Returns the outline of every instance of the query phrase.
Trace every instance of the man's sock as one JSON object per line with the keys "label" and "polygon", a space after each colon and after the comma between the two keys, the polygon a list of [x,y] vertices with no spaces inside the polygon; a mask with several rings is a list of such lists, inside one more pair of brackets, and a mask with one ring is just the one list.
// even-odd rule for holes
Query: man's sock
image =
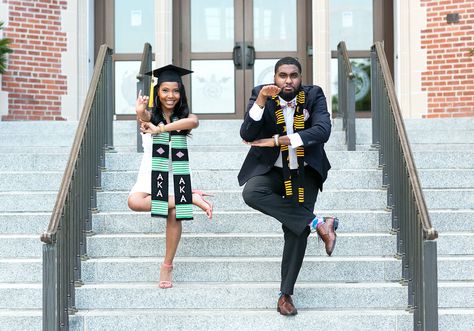
{"label": "man's sock", "polygon": [[317,216],[307,224],[309,225],[312,232],[316,231],[316,230],[319,225],[324,223],[324,218],[320,216]]}

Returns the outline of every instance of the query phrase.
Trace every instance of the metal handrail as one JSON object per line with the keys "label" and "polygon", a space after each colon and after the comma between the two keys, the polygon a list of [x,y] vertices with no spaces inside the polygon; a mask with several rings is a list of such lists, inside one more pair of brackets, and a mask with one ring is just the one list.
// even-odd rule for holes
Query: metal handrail
{"label": "metal handrail", "polygon": [[346,144],[349,151],[356,151],[356,139],[355,116],[355,84],[354,77],[346,46],[344,41],[342,41],[337,45],[338,63],[338,112],[342,114],[343,122],[343,128],[345,132]]}
{"label": "metal handrail", "polygon": [[[152,77],[144,74],[152,70],[152,47],[149,43],[145,43],[144,46],[141,59],[141,63],[139,72],[137,75],[137,96],[140,90],[142,91],[142,95],[146,95],[149,96],[150,92],[150,88]],[[137,152],[143,152],[142,139],[140,132],[140,124],[137,118]]]}
{"label": "metal handrail", "polygon": [[81,284],[81,261],[86,255],[86,234],[91,232],[92,228],[91,222],[92,212],[97,207],[96,192],[101,186],[100,172],[105,166],[105,150],[113,148],[113,122],[114,104],[112,58],[112,50],[106,45],[102,45],[99,51],[92,78],[75,135],[74,140],[47,231],[40,236],[43,244],[43,330],[67,330],[69,326],[69,314],[75,312],[75,287]]}
{"label": "metal handrail", "polygon": [[385,53],[381,42],[376,42],[371,49],[371,75],[373,146],[379,149],[379,163],[383,171],[383,184],[388,188],[387,205],[392,211],[392,230],[397,233],[397,251],[402,260],[402,281],[408,285],[408,306],[414,313],[414,330],[438,330],[437,257],[437,231],[433,228],[426,205],[404,124]]}

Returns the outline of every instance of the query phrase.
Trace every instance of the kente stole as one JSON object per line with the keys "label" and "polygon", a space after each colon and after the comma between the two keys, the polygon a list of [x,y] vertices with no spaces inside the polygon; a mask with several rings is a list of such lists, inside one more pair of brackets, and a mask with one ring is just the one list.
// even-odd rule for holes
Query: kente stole
{"label": "kente stole", "polygon": [[169,169],[170,163],[169,158],[171,152],[171,167],[173,175],[174,193],[176,208],[176,220],[193,220],[192,207],[192,192],[187,143],[187,135],[183,132],[171,131],[152,136],[153,142],[152,156],[151,207],[151,216],[156,217],[168,217],[168,205]]}
{"label": "kente stole", "polygon": [[[280,150],[282,154],[283,173],[285,190],[285,196],[295,198],[293,189],[293,185],[297,184],[297,202],[301,205],[304,201],[304,147],[300,146],[296,148],[297,161],[298,165],[298,179],[296,183],[292,183],[292,178],[290,170],[289,149],[289,145],[280,145]],[[293,128],[295,133],[304,129],[304,116],[303,109],[305,101],[305,94],[303,90],[300,90],[296,98],[296,107],[294,113],[294,119]],[[276,115],[276,123],[279,129],[279,135],[287,135],[287,129],[281,105],[278,96],[275,96],[271,98],[276,104],[275,117]]]}

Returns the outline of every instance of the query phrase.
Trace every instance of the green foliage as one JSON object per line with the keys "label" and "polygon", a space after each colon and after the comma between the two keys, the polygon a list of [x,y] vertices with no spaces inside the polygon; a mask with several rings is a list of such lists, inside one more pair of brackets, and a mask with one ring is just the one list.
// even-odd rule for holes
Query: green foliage
{"label": "green foliage", "polygon": [[[0,40],[0,74],[4,73],[6,69],[6,55],[7,53],[11,53],[14,51],[7,46],[11,43],[11,40],[7,38],[3,38],[1,39]],[[1,29],[2,31],[4,22],[0,22],[0,31]]]}

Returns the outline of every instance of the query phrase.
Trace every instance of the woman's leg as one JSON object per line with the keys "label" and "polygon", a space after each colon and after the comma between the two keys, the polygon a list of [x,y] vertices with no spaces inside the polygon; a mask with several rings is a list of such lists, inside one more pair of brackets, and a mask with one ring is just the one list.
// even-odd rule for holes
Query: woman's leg
{"label": "woman's leg", "polygon": [[129,195],[128,200],[128,206],[131,210],[136,211],[150,211],[151,209],[151,195],[147,193],[143,192],[134,192]]}
{"label": "woman's leg", "polygon": [[175,208],[173,208],[168,210],[168,215],[166,229],[166,242],[165,255],[164,260],[160,268],[160,275],[159,288],[172,288],[172,277],[173,263],[179,243],[181,237],[182,229],[181,221],[176,221],[176,212]]}
{"label": "woman's leg", "polygon": [[175,208],[171,208],[173,209],[169,209],[166,228],[166,247],[165,254],[164,263],[168,265],[172,265],[174,258],[176,254],[177,248],[181,237],[182,229],[181,221],[176,221],[176,212]]}

